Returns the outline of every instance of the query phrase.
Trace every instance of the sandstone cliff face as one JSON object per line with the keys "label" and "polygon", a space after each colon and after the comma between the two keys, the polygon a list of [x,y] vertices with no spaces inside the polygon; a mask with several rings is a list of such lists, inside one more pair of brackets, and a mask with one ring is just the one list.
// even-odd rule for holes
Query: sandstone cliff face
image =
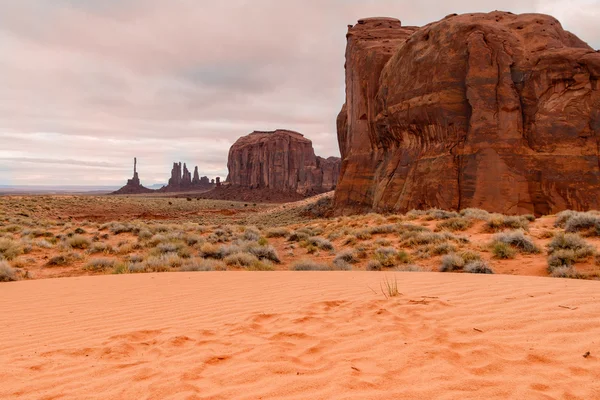
{"label": "sandstone cliff face", "polygon": [[569,32],[564,31],[556,18],[537,14],[515,15],[510,13],[495,12],[487,14],[453,15],[422,28],[402,28],[398,20],[368,19],[349,29],[346,57],[346,102],[337,120],[339,145],[343,160],[341,174],[335,197],[335,209],[339,213],[420,209],[435,207],[450,209],[477,207],[508,214],[521,213],[549,214],[565,209],[587,209],[600,207],[600,87],[600,54]]}
{"label": "sandstone cliff face", "polygon": [[228,160],[229,175],[226,181],[231,185],[249,188],[257,188],[277,190],[287,192],[295,192],[307,195],[331,190],[335,188],[339,174],[340,159],[333,157],[326,159],[315,156],[311,141],[299,133],[285,130],[277,130],[272,132],[266,132],[256,131],[237,140],[230,150]]}

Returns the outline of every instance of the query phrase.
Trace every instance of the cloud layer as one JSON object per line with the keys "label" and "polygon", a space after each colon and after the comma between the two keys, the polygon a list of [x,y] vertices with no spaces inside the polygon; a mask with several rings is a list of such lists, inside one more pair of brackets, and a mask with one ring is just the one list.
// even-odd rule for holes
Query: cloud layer
{"label": "cloud layer", "polygon": [[515,12],[541,12],[553,14],[569,29],[596,48],[600,47],[600,1],[583,0],[575,1],[448,1],[354,0],[229,0],[220,2],[201,0],[23,0],[0,3],[0,86],[0,184],[86,184],[121,185],[131,174],[131,158],[138,156],[140,176],[146,185],[166,181],[171,163],[177,159],[199,167],[201,174],[226,177],[226,159],[229,146],[240,136],[255,130],[285,128],[300,131],[313,141],[317,154],[324,156],[338,155],[334,121],[344,98],[343,70],[346,26],[366,16],[394,16],[408,25],[422,25],[454,12],[490,11],[498,8]]}

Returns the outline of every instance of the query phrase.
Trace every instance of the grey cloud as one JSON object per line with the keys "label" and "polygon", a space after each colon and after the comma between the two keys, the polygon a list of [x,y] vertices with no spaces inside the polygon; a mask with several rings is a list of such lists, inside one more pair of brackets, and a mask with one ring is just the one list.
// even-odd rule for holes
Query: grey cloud
{"label": "grey cloud", "polygon": [[[322,156],[339,155],[335,130],[335,119],[344,98],[344,55],[346,26],[362,17],[379,15],[397,17],[407,25],[423,25],[453,12],[468,12],[506,9],[515,12],[551,12],[569,29],[595,47],[600,46],[600,2],[587,0],[572,1],[510,0],[467,1],[331,0],[231,0],[219,2],[203,0],[20,0],[0,2],[0,48],[11,57],[0,59],[0,183],[87,183],[90,177],[76,169],[77,165],[51,164],[33,160],[61,159],[123,166],[114,170],[91,163],[82,169],[111,184],[119,184],[128,178],[131,158],[137,156],[143,165],[142,178],[152,182],[165,182],[172,161],[181,160],[200,167],[204,174],[225,176],[228,147],[240,136],[255,130],[286,128],[300,131],[313,141],[316,153]],[[7,158],[31,159],[27,164],[11,165]]]}

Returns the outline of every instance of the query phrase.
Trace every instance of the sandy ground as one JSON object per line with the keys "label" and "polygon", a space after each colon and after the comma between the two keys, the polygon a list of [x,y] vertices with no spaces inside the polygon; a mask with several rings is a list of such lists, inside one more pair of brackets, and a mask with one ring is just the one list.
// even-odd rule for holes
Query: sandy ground
{"label": "sandy ground", "polygon": [[[459,399],[600,399],[600,296],[598,282],[517,276],[423,273],[335,272],[212,272],[120,275],[37,280],[2,284],[0,293],[0,399]],[[379,286],[384,279],[397,279],[401,296],[385,299]]]}

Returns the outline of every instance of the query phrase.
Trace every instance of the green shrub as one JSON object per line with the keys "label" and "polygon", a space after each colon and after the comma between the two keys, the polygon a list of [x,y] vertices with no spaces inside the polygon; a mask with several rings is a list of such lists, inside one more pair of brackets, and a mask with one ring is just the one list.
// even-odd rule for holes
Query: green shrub
{"label": "green shrub", "polygon": [[500,241],[492,243],[492,252],[495,258],[502,259],[510,259],[515,258],[517,251],[510,245]]}

